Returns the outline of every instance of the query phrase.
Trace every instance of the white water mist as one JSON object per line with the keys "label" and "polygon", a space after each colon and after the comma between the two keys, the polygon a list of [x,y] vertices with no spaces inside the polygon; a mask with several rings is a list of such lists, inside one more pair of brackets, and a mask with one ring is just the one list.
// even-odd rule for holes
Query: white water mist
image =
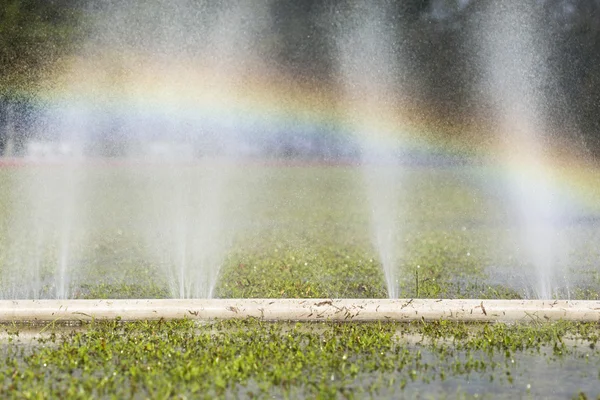
{"label": "white water mist", "polygon": [[85,235],[81,228],[83,207],[78,193],[82,174],[66,161],[56,165],[47,165],[31,164],[14,173],[18,182],[12,182],[10,237],[3,261],[3,272],[0,296],[4,298],[48,298],[67,299],[72,297],[71,282],[77,275],[78,260]]}
{"label": "white water mist", "polygon": [[359,2],[353,6],[335,34],[337,49],[340,79],[343,91],[344,110],[352,124],[351,128],[360,145],[363,186],[367,193],[372,242],[379,256],[386,282],[389,298],[398,298],[399,294],[398,270],[402,250],[400,246],[402,231],[402,227],[399,220],[403,211],[400,201],[400,192],[403,180],[399,154],[401,146],[393,139],[398,132],[390,132],[388,127],[380,123],[387,120],[389,109],[393,107],[397,98],[397,78],[400,68],[397,58],[397,48],[392,41],[397,37],[394,26],[388,18],[391,14],[386,6],[378,6],[365,2]]}
{"label": "white water mist", "polygon": [[[150,253],[166,274],[171,296],[181,298],[213,298],[220,268],[233,240],[236,228],[240,222],[232,217],[230,206],[238,211],[245,195],[234,196],[233,177],[238,166],[239,151],[236,137],[245,131],[244,116],[239,114],[240,93],[244,90],[245,76],[252,67],[260,63],[257,39],[268,21],[267,3],[236,2],[211,9],[200,7],[201,12],[212,13],[213,20],[204,22],[199,27],[189,26],[193,32],[204,32],[205,48],[189,50],[177,49],[176,43],[169,43],[171,25],[164,26],[165,36],[159,41],[164,52],[160,62],[173,65],[160,80],[159,94],[170,105],[160,113],[164,121],[163,130],[154,132],[154,137],[160,137],[162,141],[153,143],[154,148],[162,146],[164,151],[155,152],[145,159],[156,170],[147,190],[151,194],[145,207],[147,214],[152,216],[144,228]],[[206,93],[195,93],[190,97],[181,96],[183,91],[187,93],[186,80],[197,76],[176,75],[180,63],[204,71],[202,86]],[[176,15],[184,21],[189,19],[184,6]],[[211,112],[200,109],[207,106],[211,108]],[[148,145],[148,138],[142,140]]]}
{"label": "white water mist", "polygon": [[536,298],[549,299],[555,294],[559,263],[563,256],[559,241],[560,230],[555,226],[561,212],[557,191],[553,187],[551,174],[545,159],[546,155],[547,127],[544,111],[546,95],[543,88],[551,78],[545,60],[548,53],[548,47],[540,32],[536,14],[531,4],[519,1],[493,2],[485,23],[480,28],[482,55],[487,75],[484,90],[496,116],[495,125],[503,147],[502,163],[510,166],[507,182],[507,188],[513,214],[517,222],[516,229],[524,263],[533,266],[535,278],[534,290]]}

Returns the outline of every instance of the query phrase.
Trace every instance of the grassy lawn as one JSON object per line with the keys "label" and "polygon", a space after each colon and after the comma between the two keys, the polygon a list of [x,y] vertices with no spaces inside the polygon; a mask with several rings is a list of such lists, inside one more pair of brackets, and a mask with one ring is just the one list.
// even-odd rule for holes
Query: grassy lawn
{"label": "grassy lawn", "polygon": [[[387,297],[387,288],[380,262],[380,253],[371,240],[374,231],[369,214],[372,207],[359,169],[348,166],[274,166],[250,164],[223,170],[189,166],[172,169],[161,167],[82,166],[72,170],[53,167],[0,169],[0,295],[5,298],[55,297],[60,278],[59,267],[62,259],[68,297],[80,298],[180,297],[184,286],[186,296],[205,297],[209,294],[218,297]],[[385,191],[396,199],[383,214],[395,223],[390,247],[398,250],[392,269],[401,297],[494,298],[536,297],[531,293],[538,278],[526,256],[527,246],[522,243],[499,178],[484,167],[467,166],[443,168],[407,167],[398,181]],[[556,228],[564,252],[552,274],[562,297],[597,300],[599,296],[597,210],[574,208],[571,219]],[[21,290],[37,282],[34,290]]]}

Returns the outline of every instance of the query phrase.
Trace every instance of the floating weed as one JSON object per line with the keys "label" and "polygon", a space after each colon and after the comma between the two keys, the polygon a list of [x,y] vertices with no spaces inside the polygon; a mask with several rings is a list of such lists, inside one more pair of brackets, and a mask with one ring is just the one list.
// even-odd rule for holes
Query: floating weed
{"label": "floating weed", "polygon": [[[87,323],[74,327],[53,325],[45,331],[54,335],[29,346],[9,341],[3,346],[4,361],[0,366],[0,394],[3,398],[20,397],[44,398],[49,397],[85,398],[110,396],[125,397],[258,397],[282,396],[287,397],[351,398],[364,396],[397,397],[401,393],[411,396],[445,387],[453,387],[460,393],[461,384],[478,379],[489,385],[508,385],[509,393],[544,395],[544,388],[515,387],[530,372],[525,366],[529,359],[543,359],[549,364],[585,357],[587,370],[597,363],[598,352],[588,345],[598,341],[599,324],[578,324],[562,322],[540,325],[471,324],[442,321],[403,324],[387,322],[369,323],[274,323],[253,319],[200,323],[190,320],[122,323],[117,321]],[[571,387],[569,396],[586,389],[585,382],[600,378],[593,374],[578,382],[585,387]],[[568,344],[573,340],[586,345],[579,347]],[[15,328],[28,329],[23,326],[10,328],[15,336]]]}

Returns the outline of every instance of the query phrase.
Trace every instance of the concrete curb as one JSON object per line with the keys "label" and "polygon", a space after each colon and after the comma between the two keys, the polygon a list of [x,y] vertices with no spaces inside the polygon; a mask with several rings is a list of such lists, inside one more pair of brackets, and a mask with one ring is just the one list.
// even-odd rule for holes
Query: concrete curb
{"label": "concrete curb", "polygon": [[441,299],[269,299],[155,299],[147,300],[0,300],[0,323],[58,321],[67,322],[120,319],[124,321],[190,319],[201,320],[257,318],[270,321],[396,321],[433,320],[507,322],[544,322],[561,320],[578,321],[600,321],[600,301],[538,300],[487,300],[471,299],[463,300]]}

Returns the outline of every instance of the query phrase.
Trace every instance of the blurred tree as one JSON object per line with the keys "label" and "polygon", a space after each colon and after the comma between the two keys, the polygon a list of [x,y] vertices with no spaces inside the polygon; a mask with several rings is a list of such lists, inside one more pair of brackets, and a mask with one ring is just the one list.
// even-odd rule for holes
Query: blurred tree
{"label": "blurred tree", "polygon": [[36,95],[43,78],[51,73],[51,69],[59,59],[69,53],[77,42],[76,29],[82,21],[80,13],[83,2],[79,0],[0,0],[0,156],[4,153],[6,146],[10,139],[13,145],[12,154],[20,154],[35,114],[34,107]]}
{"label": "blurred tree", "polygon": [[553,98],[557,110],[554,114],[556,127],[562,132],[571,133],[571,139],[582,140],[589,150],[597,156],[600,155],[600,0],[544,0],[545,19],[548,25],[547,35],[552,35],[553,43],[553,54],[549,62],[553,72],[553,78],[558,81]]}
{"label": "blurred tree", "polygon": [[[202,51],[202,34],[191,35],[198,23],[211,29],[212,8],[226,7],[230,3],[207,0],[150,0],[143,2],[131,0],[0,0],[0,153],[3,141],[2,134],[10,104],[13,113],[22,113],[20,104],[39,90],[43,78],[51,74],[58,61],[72,53],[81,42],[122,39],[121,48],[142,46],[149,41],[165,40],[166,46],[175,43],[187,52]],[[397,36],[392,42],[402,47],[400,64],[412,69],[406,74],[410,91],[406,95],[417,100],[440,121],[448,124],[459,123],[470,117],[484,71],[477,61],[477,24],[488,17],[485,6],[497,0],[378,0],[367,3],[374,6],[385,2]],[[555,121],[557,130],[575,129],[588,146],[600,155],[600,0],[538,0],[530,3],[540,10],[543,24],[539,34],[548,36],[551,49],[548,61],[554,83],[549,85],[549,114]],[[343,9],[356,0],[317,1],[273,0],[269,3],[271,24],[261,39],[267,61],[292,79],[305,80],[326,92],[335,82],[335,44],[328,35],[333,33],[332,9]],[[116,34],[88,35],[86,30],[96,13],[108,12],[125,4],[133,11],[121,17],[127,19],[105,28],[115,30],[125,27],[135,33],[130,35]],[[178,12],[177,7],[194,10],[193,16]],[[157,27],[164,26],[173,28],[157,33]],[[151,22],[162,18],[160,25]]]}
{"label": "blurred tree", "polygon": [[78,0],[1,0],[0,13],[0,95],[4,97],[15,95],[21,95],[34,90],[37,82],[60,57],[65,55],[75,43],[76,28],[80,21],[79,12],[83,3]]}

